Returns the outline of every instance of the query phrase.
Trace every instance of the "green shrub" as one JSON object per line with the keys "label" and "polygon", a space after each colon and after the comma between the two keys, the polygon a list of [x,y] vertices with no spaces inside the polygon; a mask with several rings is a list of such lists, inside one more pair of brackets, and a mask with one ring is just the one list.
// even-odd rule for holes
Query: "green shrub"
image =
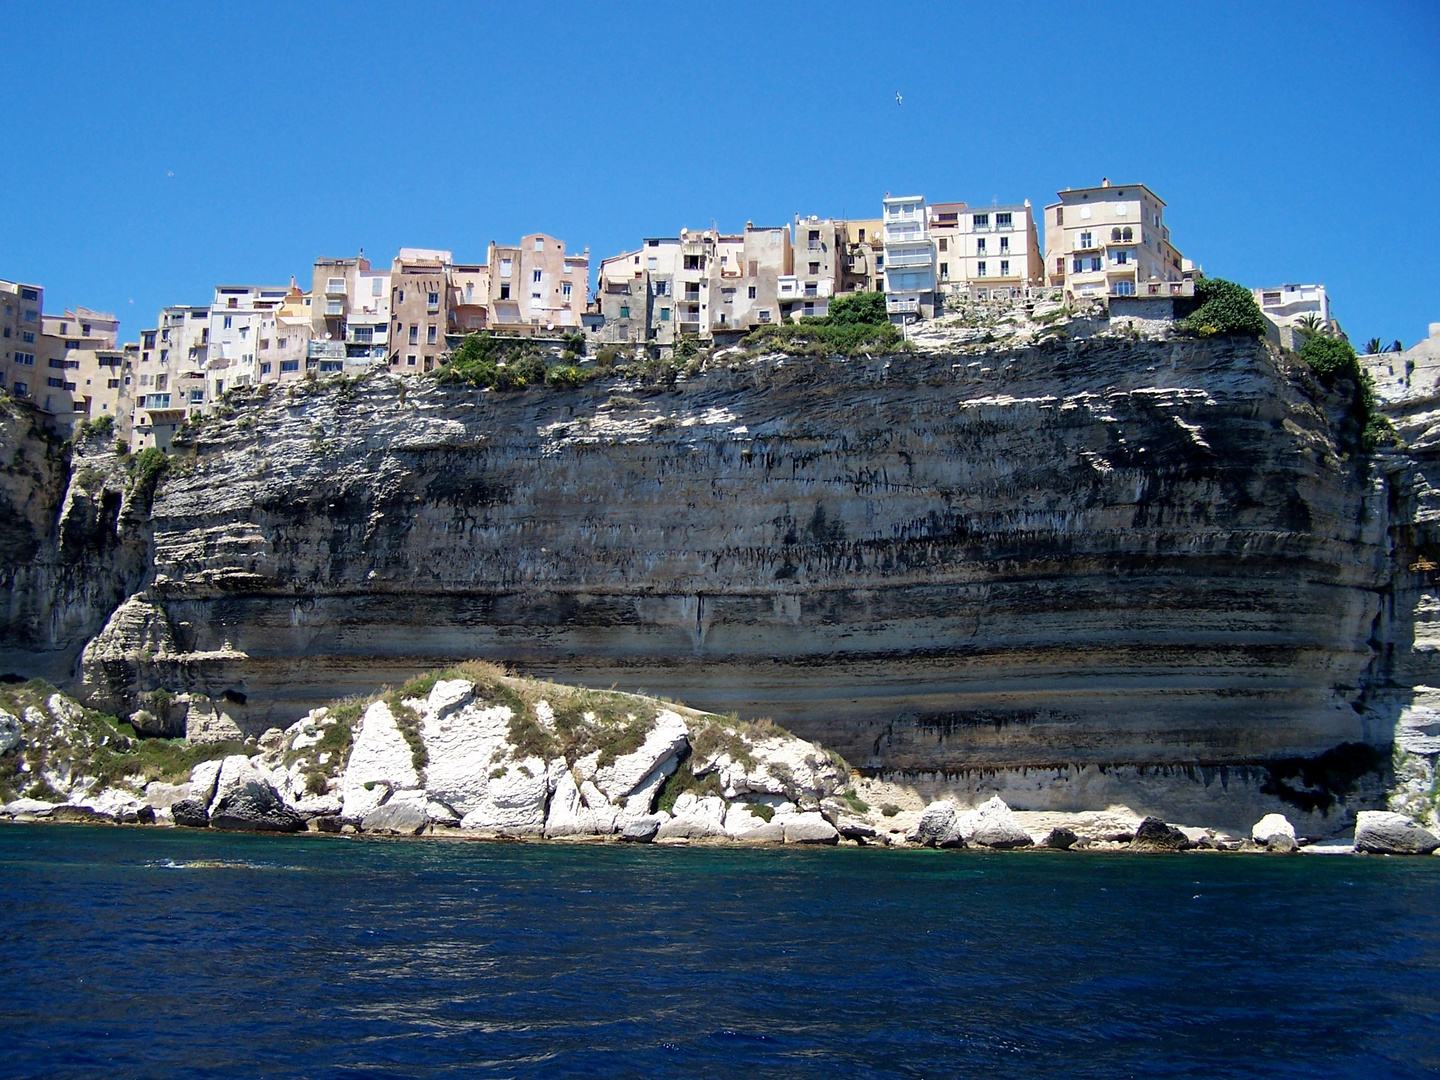
{"label": "green shrub", "polygon": [[1188,317],[1176,325],[1182,330],[1200,336],[1228,335],[1250,337],[1264,337],[1266,330],[1266,322],[1250,290],[1236,283],[1217,278],[1202,278],[1195,282],[1195,300],[1198,306]]}
{"label": "green shrub", "polygon": [[1299,354],[1325,388],[1349,395],[1348,407],[1342,420],[1339,441],[1343,449],[1358,449],[1369,452],[1379,445],[1392,444],[1396,441],[1396,432],[1388,419],[1375,412],[1376,401],[1371,377],[1363,368],[1353,348],[1347,341],[1316,335],[1306,341]]}
{"label": "green shrub", "polygon": [[587,380],[587,373],[577,366],[562,364],[550,368],[545,372],[544,379],[546,384],[554,387],[571,388],[578,386]]}
{"label": "green shrub", "polygon": [[82,421],[78,427],[77,434],[80,440],[92,438],[99,439],[109,438],[113,432],[114,424],[114,417],[108,413],[91,420]]}
{"label": "green shrub", "polygon": [[613,367],[621,351],[618,346],[612,344],[601,347],[596,354],[596,363],[600,368],[607,369]]}
{"label": "green shrub", "polygon": [[564,339],[566,350],[572,353],[577,357],[584,357],[586,350],[586,339],[583,332],[577,332],[565,336]]}
{"label": "green shrub", "polygon": [[152,503],[157,485],[169,470],[170,462],[165,452],[157,447],[148,447],[133,458],[130,463],[133,480],[133,493],[148,510]]}
{"label": "green shrub", "polygon": [[505,390],[522,389],[544,379],[544,364],[539,358],[537,345],[527,340],[494,338],[487,332],[467,335],[460,345],[449,353],[435,375],[437,382],[444,384],[457,384]]}
{"label": "green shrub", "polygon": [[842,295],[832,300],[829,306],[827,319],[832,325],[876,325],[889,323],[883,292],[856,292]]}
{"label": "green shrub", "polygon": [[902,340],[899,332],[891,323],[831,323],[824,319],[805,319],[801,323],[763,327],[746,336],[742,342],[748,347],[773,348],[797,355],[829,356],[838,355],[857,355],[863,352],[882,352],[893,349]]}

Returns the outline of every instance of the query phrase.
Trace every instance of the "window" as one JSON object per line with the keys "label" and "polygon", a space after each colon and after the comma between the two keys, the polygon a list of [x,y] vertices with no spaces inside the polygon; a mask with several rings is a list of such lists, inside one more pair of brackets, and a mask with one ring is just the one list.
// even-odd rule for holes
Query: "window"
{"label": "window", "polygon": [[750,286],[748,289],[748,298],[754,300],[757,296],[757,288],[754,286]]}
{"label": "window", "polygon": [[24,382],[17,382],[19,381],[13,383],[13,388],[15,395],[20,397],[27,396],[28,392],[28,385]]}
{"label": "window", "polygon": [[417,358],[415,354],[408,354],[407,357],[407,366],[416,366]]}
{"label": "window", "polygon": [[33,366],[35,361],[34,354],[19,352],[14,353],[14,363],[27,366]]}
{"label": "window", "polygon": [[812,275],[818,275],[820,272],[820,262],[811,262],[809,265],[809,273]]}
{"label": "window", "polygon": [[858,230],[858,240],[860,243],[864,243],[866,239],[866,231],[863,227]]}
{"label": "window", "polygon": [[699,255],[685,255],[683,258],[683,265],[685,270],[697,270],[701,268]]}
{"label": "window", "polygon": [[1124,227],[1122,231],[1122,240],[1125,242],[1131,242],[1133,239],[1133,231],[1131,227]]}
{"label": "window", "polygon": [[572,284],[568,281],[563,283],[562,288],[562,295],[566,302],[570,300],[572,293]]}
{"label": "window", "polygon": [[1010,249],[1009,237],[1000,237],[1000,249],[1001,253],[1008,253]]}
{"label": "window", "polygon": [[204,400],[204,389],[192,389],[189,393],[189,402],[192,404],[203,404]]}
{"label": "window", "polygon": [[884,256],[879,254],[876,258],[876,267],[877,271],[884,269]]}
{"label": "window", "polygon": [[940,281],[949,281],[949,268],[948,263],[940,263]]}
{"label": "window", "polygon": [[28,301],[34,301],[38,300],[38,294],[37,290],[31,289],[21,289],[21,299]]}
{"label": "window", "polygon": [[398,302],[403,304],[405,300],[405,294],[403,289],[398,290]]}
{"label": "window", "polygon": [[948,238],[940,237],[938,243],[940,252],[948,252]]}
{"label": "window", "polygon": [[289,373],[298,372],[299,368],[299,359],[281,361],[280,369],[281,373]]}
{"label": "window", "polygon": [[239,334],[242,341],[247,340],[248,338],[248,325],[240,328]]}
{"label": "window", "polygon": [[91,336],[91,324],[85,323],[87,324],[82,324],[82,336]]}
{"label": "window", "polygon": [[1088,249],[1094,247],[1093,240],[1093,234],[1088,231],[1082,231],[1079,237],[1079,247],[1082,249]]}
{"label": "window", "polygon": [[47,380],[48,387],[62,389],[66,386],[63,378],[50,377]]}
{"label": "window", "polygon": [[383,278],[376,277],[371,280],[371,293],[372,297],[378,297],[382,296]]}
{"label": "window", "polygon": [[986,254],[986,241],[984,237],[977,240],[977,254]]}
{"label": "window", "polygon": [[771,321],[771,311],[768,309],[760,309],[758,313],[759,320],[767,323]]}
{"label": "window", "polygon": [[427,296],[427,305],[433,309],[439,306],[439,292],[429,292]]}
{"label": "window", "polygon": [[977,276],[982,277],[987,276],[987,265],[986,261],[982,260],[977,263]]}
{"label": "window", "polygon": [[434,324],[427,327],[427,344],[437,344],[437,328]]}
{"label": "window", "polygon": [[412,324],[409,328],[409,344],[418,344],[418,340],[419,326]]}
{"label": "window", "polygon": [[619,311],[619,318],[624,319],[630,319],[630,308],[628,304],[621,304]]}
{"label": "window", "polygon": [[1089,261],[1089,267],[1092,272],[1097,272],[1103,270],[1103,259],[1099,256],[1092,256]]}
{"label": "window", "polygon": [[59,325],[59,333],[62,337],[68,333],[68,322],[61,322]]}
{"label": "window", "polygon": [[509,300],[511,297],[511,287],[509,283],[502,283],[500,291],[500,300]]}
{"label": "window", "polygon": [[974,229],[989,229],[989,213],[985,214],[974,214],[972,220]]}
{"label": "window", "polygon": [[1115,265],[1127,265],[1129,262],[1129,252],[1126,250],[1118,250],[1112,253]]}
{"label": "window", "polygon": [[544,241],[543,237],[537,237],[534,240],[534,251],[538,252],[542,252],[544,248]]}
{"label": "window", "polygon": [[272,373],[272,364],[269,362],[265,362],[260,365],[260,373],[263,375]]}
{"label": "window", "polygon": [[1128,280],[1121,280],[1114,283],[1114,295],[1127,296],[1135,295],[1135,283]]}
{"label": "window", "polygon": [[1008,260],[1001,260],[1000,265],[1000,276],[1004,277],[1008,277],[1010,273],[1010,264]]}
{"label": "window", "polygon": [[539,268],[532,271],[532,283],[540,283],[542,280],[542,272]]}
{"label": "window", "polygon": [[267,351],[270,347],[270,339],[259,339],[258,346],[261,351]]}
{"label": "window", "polygon": [[997,229],[1008,229],[1012,227],[1012,215],[1010,212],[996,213],[995,223]]}
{"label": "window", "polygon": [[658,259],[654,256],[649,256],[647,259],[647,268],[651,270],[657,269],[658,265]]}
{"label": "window", "polygon": [[531,297],[532,301],[538,301],[542,300],[542,294],[539,292],[532,292]]}
{"label": "window", "polygon": [[1121,229],[1117,227],[1112,229],[1111,234],[1111,243],[1119,243],[1121,240],[1122,233]]}
{"label": "window", "polygon": [[107,389],[118,389],[120,386],[120,380],[116,378],[107,380]]}
{"label": "window", "polygon": [[661,321],[670,321],[671,315],[671,309],[667,308],[662,308],[660,314]]}
{"label": "window", "polygon": [[1056,261],[1055,272],[1058,275],[1063,275],[1064,271],[1064,258],[1063,257],[1057,257]]}

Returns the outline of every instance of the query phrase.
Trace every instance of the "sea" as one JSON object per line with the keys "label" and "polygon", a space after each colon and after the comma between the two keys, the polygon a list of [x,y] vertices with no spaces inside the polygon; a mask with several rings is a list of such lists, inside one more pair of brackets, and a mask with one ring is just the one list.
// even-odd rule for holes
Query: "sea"
{"label": "sea", "polygon": [[467,1077],[1259,1077],[1390,1078],[1440,1075],[1440,858],[677,847],[270,836],[136,828],[12,825],[0,829],[0,1076],[60,1078]]}

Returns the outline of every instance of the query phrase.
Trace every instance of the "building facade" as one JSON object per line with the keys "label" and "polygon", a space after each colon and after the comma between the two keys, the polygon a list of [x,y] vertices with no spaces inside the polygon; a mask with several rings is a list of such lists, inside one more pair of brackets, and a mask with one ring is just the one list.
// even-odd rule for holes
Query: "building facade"
{"label": "building facade", "polygon": [[0,374],[6,391],[15,397],[36,400],[37,374],[43,381],[46,364],[36,362],[40,356],[41,316],[43,309],[43,287],[36,285],[0,280],[0,365]]}
{"label": "building facade", "polygon": [[887,196],[883,202],[883,275],[887,314],[896,319],[911,316],[930,318],[934,316],[936,304],[936,251],[930,232],[928,209],[924,196]]}
{"label": "building facade", "polygon": [[424,373],[434,369],[447,349],[446,332],[449,325],[449,276],[454,263],[452,253],[448,250],[403,248],[392,263],[390,275],[390,307],[389,360],[391,369],[404,374]]}
{"label": "building facade", "polygon": [[1059,201],[1045,208],[1045,244],[1046,278],[1050,285],[1063,287],[1067,298],[1082,299],[1114,295],[1129,296],[1151,292],[1146,283],[1182,282],[1187,268],[1179,252],[1172,244],[1163,217],[1165,203],[1144,185],[1111,185],[1107,178],[1097,187],[1059,191]]}

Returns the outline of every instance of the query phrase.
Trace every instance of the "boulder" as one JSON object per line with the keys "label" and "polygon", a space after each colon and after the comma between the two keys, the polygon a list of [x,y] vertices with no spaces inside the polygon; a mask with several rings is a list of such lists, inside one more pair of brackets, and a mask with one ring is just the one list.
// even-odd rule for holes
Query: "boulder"
{"label": "boulder", "polygon": [[284,749],[285,741],[285,731],[277,727],[272,727],[265,730],[259,737],[256,744],[261,751],[268,756],[277,755]]}
{"label": "boulder", "polygon": [[29,798],[20,798],[4,805],[4,812],[10,816],[48,817],[56,807],[56,803]]}
{"label": "boulder", "polygon": [[420,787],[420,779],[414,767],[412,750],[398,726],[386,701],[376,700],[368,706],[357,729],[341,787],[344,817],[352,819],[361,819],[387,799],[387,792],[399,789],[415,789]]}
{"label": "boulder", "polygon": [[475,685],[467,679],[441,679],[434,684],[425,702],[425,713],[436,719],[442,719],[457,709],[473,700]]}
{"label": "boulder", "polygon": [[1041,846],[1051,849],[1069,851],[1080,839],[1079,835],[1067,827],[1060,826],[1051,829],[1042,841]]}
{"label": "boulder", "polygon": [[144,799],[146,804],[152,808],[159,809],[171,806],[178,802],[191,797],[191,785],[187,783],[171,784],[160,781],[154,781],[146,786]]}
{"label": "boulder", "polygon": [[272,786],[263,780],[252,776],[230,786],[218,795],[210,814],[210,825],[215,828],[242,831],[294,832],[304,828],[305,818],[286,805]]}
{"label": "boulder", "polygon": [[107,788],[94,797],[88,797],[79,804],[104,816],[123,822],[134,822],[137,818],[137,812],[144,804],[141,799],[129,792],[114,788]]}
{"label": "boulder", "polygon": [[412,793],[403,792],[397,794],[385,803],[365,815],[361,822],[361,829],[368,833],[380,833],[412,836],[417,835],[430,823],[425,804],[419,799],[406,796]]}
{"label": "boulder", "polygon": [[144,805],[135,810],[135,821],[139,824],[152,825],[157,823],[158,819],[156,809],[148,805]]}
{"label": "boulder", "polygon": [[1415,855],[1429,854],[1440,848],[1440,838],[1408,817],[1388,811],[1361,811],[1357,816],[1355,835],[1355,850],[1376,854]]}
{"label": "boulder", "polygon": [[914,842],[927,846],[935,846],[950,833],[957,817],[956,805],[946,799],[930,803],[922,813],[915,831],[909,838]]}
{"label": "boulder", "polygon": [[697,797],[693,792],[686,792],[678,797],[674,805],[672,818],[661,825],[656,835],[657,840],[718,837],[726,836],[724,825],[725,807],[724,800],[717,796]]}
{"label": "boulder", "polygon": [[[525,835],[541,834],[544,830],[547,802],[551,789],[550,773],[545,762],[536,756],[502,766],[504,774],[493,777],[487,775],[483,799],[462,817],[461,826],[465,828]],[[458,811],[461,807],[444,799]]]}
{"label": "boulder", "polygon": [[775,808],[771,807],[772,816],[769,821],[754,809],[756,804],[748,802],[731,803],[725,811],[724,827],[727,834],[738,840],[779,843],[784,841],[783,816],[779,816]]}
{"label": "boulder", "polygon": [[839,839],[839,832],[820,812],[803,812],[785,816],[776,824],[783,823],[783,836],[785,844],[836,844]]}
{"label": "boulder", "polygon": [[641,745],[636,751],[616,758],[614,762],[595,770],[593,782],[612,804],[624,804],[627,810],[636,814],[648,813],[654,794],[678,766],[679,756],[689,745],[686,724],[680,715],[669,709],[661,709]]}
{"label": "boulder", "polygon": [[558,779],[546,819],[544,832],[547,837],[583,835],[607,835],[615,831],[616,812],[589,780],[578,786],[571,771],[566,769]]}
{"label": "boulder", "polygon": [[[512,814],[495,806],[495,797],[512,800],[516,797],[513,774],[517,768],[509,738],[510,723],[515,713],[506,705],[488,705],[474,698],[472,686],[463,680],[440,680],[433,689],[422,713],[421,732],[428,756],[425,781],[428,797],[453,809],[462,819],[473,813],[476,819],[493,822],[512,819]],[[537,816],[543,825],[543,806]]]}
{"label": "boulder", "polygon": [[1135,833],[1129,850],[1143,852],[1170,852],[1187,850],[1191,845],[1184,832],[1156,817],[1151,816],[1143,819]]}
{"label": "boulder", "polygon": [[1009,849],[1032,846],[1033,841],[1029,834],[1022,828],[1006,803],[997,795],[964,816],[964,838],[968,843],[998,849]]}
{"label": "boulder", "polygon": [[833,823],[842,838],[864,841],[878,836],[877,828],[866,819],[850,814],[842,813],[837,816]]}
{"label": "boulder", "polygon": [[1296,839],[1296,835],[1293,825],[1283,815],[1274,813],[1266,815],[1253,825],[1251,831],[1251,838],[1256,844],[1267,847],[1275,836],[1285,836],[1293,843]]}
{"label": "boulder", "polygon": [[1265,846],[1267,851],[1286,854],[1295,852],[1299,850],[1298,841],[1282,832],[1277,832],[1267,841]]}
{"label": "boulder", "polygon": [[70,804],[62,804],[55,807],[49,816],[49,820],[56,822],[88,824],[110,824],[114,821],[111,816],[98,812],[90,807]]}
{"label": "boulder", "polygon": [[5,753],[18,748],[24,744],[24,733],[19,718],[0,708],[0,753]]}
{"label": "boulder", "polygon": [[216,759],[202,762],[193,767],[190,778],[190,793],[188,798],[201,802],[207,807],[213,801],[218,777],[222,764],[221,760]]}
{"label": "boulder", "polygon": [[206,804],[195,798],[189,798],[172,803],[169,809],[173,823],[178,826],[200,828],[208,827],[210,821]]}
{"label": "boulder", "polygon": [[668,815],[660,814],[648,814],[625,819],[621,825],[619,835],[620,840],[628,842],[649,842],[653,840],[662,824],[668,819]]}

